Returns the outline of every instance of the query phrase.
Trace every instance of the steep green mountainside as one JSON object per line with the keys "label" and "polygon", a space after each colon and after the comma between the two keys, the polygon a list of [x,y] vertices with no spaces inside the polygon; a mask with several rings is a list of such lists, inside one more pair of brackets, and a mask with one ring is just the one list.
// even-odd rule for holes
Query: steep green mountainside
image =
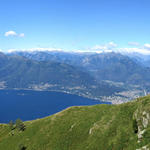
{"label": "steep green mountainside", "polygon": [[119,105],[103,105],[72,107],[54,115],[42,119],[38,119],[34,121],[29,121],[24,123],[27,128],[23,131],[18,131],[17,129],[11,130],[7,124],[0,125],[0,150],[19,150],[20,145],[27,150],[144,150],[149,150],[150,148],[150,96],[146,96],[148,97],[139,98],[131,102],[126,103]]}
{"label": "steep green mountainside", "polygon": [[41,62],[24,58],[20,56],[7,56],[1,53],[0,54],[0,88],[6,88],[10,89],[14,88],[19,89],[23,89],[44,90],[53,90],[67,92],[93,98],[99,98],[101,96],[109,96],[117,92],[124,90],[124,88],[115,86],[102,81],[96,81],[96,79],[90,75],[79,68],[71,65],[58,62],[50,61],[41,61]]}

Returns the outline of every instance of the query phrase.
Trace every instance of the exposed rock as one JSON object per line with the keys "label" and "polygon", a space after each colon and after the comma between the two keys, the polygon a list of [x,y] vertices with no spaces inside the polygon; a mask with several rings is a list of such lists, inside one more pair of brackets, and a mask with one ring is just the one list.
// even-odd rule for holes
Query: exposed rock
{"label": "exposed rock", "polygon": [[90,134],[92,134],[93,130],[99,128],[99,125],[95,123],[94,124],[92,128],[90,128],[89,133]]}
{"label": "exposed rock", "polygon": [[138,132],[139,130],[138,135],[138,139],[141,139],[142,138],[144,133],[145,133],[146,130],[145,129],[141,131],[139,127],[139,129]]}
{"label": "exposed rock", "polygon": [[76,123],[70,126],[72,127],[68,130],[71,131],[72,131],[72,130],[76,124]]}
{"label": "exposed rock", "polygon": [[[143,135],[146,132],[146,130],[150,122],[150,115],[148,110],[142,110],[142,107],[138,108],[134,114],[134,118],[136,121],[137,122],[137,126],[138,126],[138,133],[137,133],[137,136],[138,136],[138,143],[140,143],[143,137]],[[147,150],[147,149],[144,149],[145,147],[143,149],[139,149],[139,150],[143,150],[144,149],[144,150]]]}
{"label": "exposed rock", "polygon": [[141,148],[139,149],[135,149],[138,150],[148,150],[150,149],[146,146],[148,145],[144,146]]}

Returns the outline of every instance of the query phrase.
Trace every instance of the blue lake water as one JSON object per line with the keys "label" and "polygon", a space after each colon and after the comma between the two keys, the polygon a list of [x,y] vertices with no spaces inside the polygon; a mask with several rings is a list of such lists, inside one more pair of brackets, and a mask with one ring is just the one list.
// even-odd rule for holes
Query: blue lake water
{"label": "blue lake water", "polygon": [[[14,90],[0,90],[0,123],[7,123],[11,120],[15,120],[19,118],[25,121],[27,120],[31,120],[48,116],[58,112],[68,107],[73,106],[90,105],[101,104],[105,102],[103,102],[97,101],[79,96],[57,92],[40,91]],[[109,103],[104,103],[107,104],[111,104]]]}

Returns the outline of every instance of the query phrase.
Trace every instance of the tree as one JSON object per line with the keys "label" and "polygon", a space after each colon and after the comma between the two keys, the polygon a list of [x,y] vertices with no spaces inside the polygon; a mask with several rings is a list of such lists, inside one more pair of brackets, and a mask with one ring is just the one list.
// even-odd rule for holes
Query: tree
{"label": "tree", "polygon": [[16,128],[20,131],[24,131],[25,130],[25,126],[22,120],[18,119],[16,121]]}
{"label": "tree", "polygon": [[9,126],[10,130],[14,130],[14,124],[12,120],[9,122]]}

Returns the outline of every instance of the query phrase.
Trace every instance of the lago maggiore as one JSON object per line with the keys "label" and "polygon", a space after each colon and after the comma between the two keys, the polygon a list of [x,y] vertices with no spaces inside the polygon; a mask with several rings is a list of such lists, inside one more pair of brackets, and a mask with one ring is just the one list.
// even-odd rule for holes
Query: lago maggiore
{"label": "lago maggiore", "polygon": [[6,123],[10,121],[11,120],[15,120],[19,118],[25,121],[27,120],[31,120],[48,116],[58,112],[68,107],[72,106],[91,105],[105,103],[103,102],[94,100],[75,95],[68,94],[59,92],[45,91],[39,91],[21,90],[0,90],[0,104],[1,102],[0,109],[0,123]]}

